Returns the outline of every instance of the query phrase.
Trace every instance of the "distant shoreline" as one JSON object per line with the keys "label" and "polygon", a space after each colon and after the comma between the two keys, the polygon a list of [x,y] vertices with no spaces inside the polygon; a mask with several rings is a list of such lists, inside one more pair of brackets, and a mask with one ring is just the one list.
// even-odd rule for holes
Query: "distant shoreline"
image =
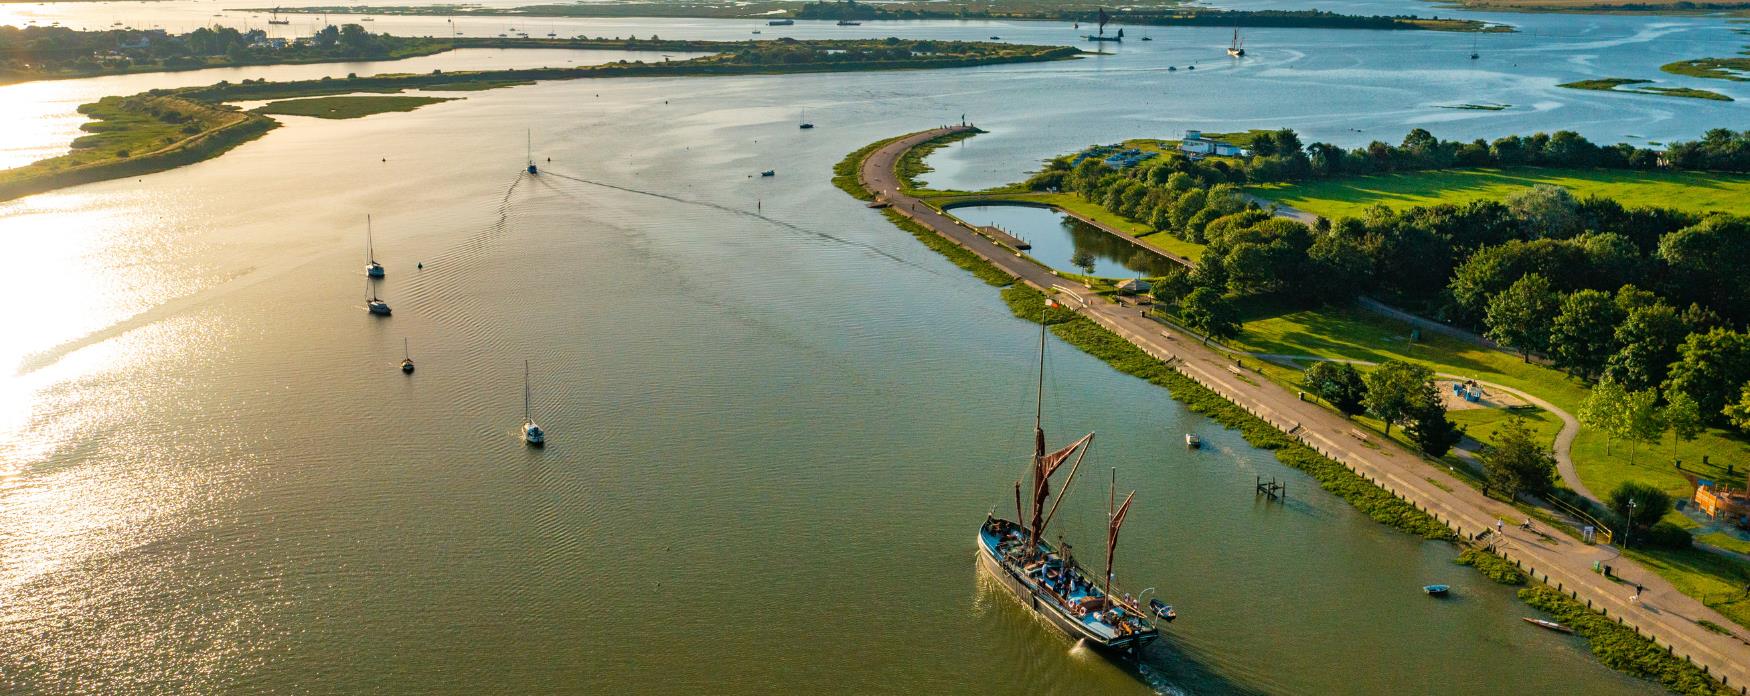
{"label": "distant shoreline", "polygon": [[[509,8],[488,8],[469,5],[317,6],[290,8],[232,8],[237,11],[311,15],[374,15],[539,18],[678,18],[757,21],[777,19],[830,22],[853,20],[858,22],[983,20],[1093,23],[1098,20],[1094,11],[1068,7],[1024,10],[931,8],[911,10],[908,4],[886,9],[866,4],[843,10],[838,6],[799,5],[797,10],[759,10],[767,5],[740,6],[728,12],[716,7],[680,5],[657,12],[650,5],[618,3],[562,5],[532,5]],[[1131,11],[1120,11],[1110,14],[1112,27],[1214,26],[1236,28],[1304,28],[1476,32],[1513,32],[1514,28],[1480,20],[1411,15],[1351,15],[1313,10],[1217,10],[1187,7],[1168,9],[1150,7]]]}

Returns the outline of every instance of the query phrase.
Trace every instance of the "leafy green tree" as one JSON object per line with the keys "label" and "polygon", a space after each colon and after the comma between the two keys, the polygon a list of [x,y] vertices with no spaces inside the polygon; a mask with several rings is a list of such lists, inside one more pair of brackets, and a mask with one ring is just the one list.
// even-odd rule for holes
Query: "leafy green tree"
{"label": "leafy green tree", "polygon": [[1181,314],[1190,328],[1204,334],[1204,344],[1211,338],[1229,338],[1237,335],[1240,327],[1237,316],[1237,312],[1229,300],[1218,291],[1207,287],[1198,287],[1183,299]]}
{"label": "leafy green tree", "polygon": [[1311,391],[1347,417],[1351,417],[1365,411],[1363,403],[1367,393],[1367,385],[1360,372],[1352,364],[1333,361],[1321,361],[1311,366],[1303,375],[1304,382]]}
{"label": "leafy green tree", "polygon": [[1368,412],[1385,422],[1387,437],[1393,424],[1405,422],[1418,413],[1418,407],[1423,405],[1422,399],[1433,378],[1433,374],[1428,368],[1397,360],[1388,360],[1369,372],[1364,379],[1367,386],[1367,393],[1363,403]]}
{"label": "leafy green tree", "polygon": [[1605,367],[1610,357],[1616,353],[1615,334],[1624,316],[1609,293],[1596,290],[1581,290],[1570,294],[1562,300],[1559,313],[1553,320],[1549,344],[1556,365],[1588,380],[1597,376]]}
{"label": "leafy green tree", "polygon": [[1227,289],[1238,297],[1265,293],[1272,289],[1283,275],[1277,265],[1277,256],[1268,245],[1254,242],[1243,242],[1233,246],[1226,256],[1224,265],[1228,270]]}
{"label": "leafy green tree", "polygon": [[1521,492],[1540,493],[1549,490],[1553,484],[1557,462],[1553,452],[1533,435],[1522,418],[1513,417],[1497,432],[1489,448],[1480,455],[1490,487],[1502,490],[1514,501]]}
{"label": "leafy green tree", "polygon": [[1692,441],[1704,431],[1704,420],[1698,404],[1686,394],[1681,392],[1671,392],[1666,394],[1666,404],[1661,412],[1661,418],[1672,434],[1672,456],[1675,461],[1678,443]]}
{"label": "leafy green tree", "polygon": [[1518,350],[1527,363],[1531,353],[1547,350],[1551,334],[1551,327],[1560,308],[1557,297],[1547,278],[1540,274],[1532,273],[1521,278],[1489,301],[1486,320],[1488,338]]}
{"label": "leafy green tree", "polygon": [[1578,203],[1569,191],[1557,186],[1540,184],[1511,195],[1505,201],[1510,210],[1522,221],[1532,237],[1567,238],[1579,233],[1581,222],[1577,211]]}
{"label": "leafy green tree", "polygon": [[1307,275],[1307,286],[1319,301],[1338,302],[1351,299],[1362,291],[1372,270],[1372,263],[1359,243],[1344,234],[1320,234],[1307,251],[1307,260],[1311,263]]}
{"label": "leafy green tree", "polygon": [[1678,360],[1672,364],[1665,386],[1666,391],[1683,392],[1696,401],[1702,413],[1711,418],[1723,413],[1725,406],[1733,399],[1735,388],[1750,381],[1750,334],[1717,328],[1705,333],[1690,334],[1678,350]]}
{"label": "leafy green tree", "polygon": [[1079,268],[1087,275],[1092,275],[1096,269],[1097,259],[1091,252],[1084,250],[1077,250],[1072,256],[1070,260],[1071,264]]}
{"label": "leafy green tree", "polygon": [[1166,304],[1177,304],[1193,290],[1188,270],[1182,266],[1174,265],[1161,277],[1155,281],[1150,290],[1151,296],[1158,302]]}
{"label": "leafy green tree", "polygon": [[1740,390],[1740,394],[1737,401],[1726,406],[1723,410],[1723,414],[1731,425],[1750,434],[1750,382],[1746,382]]}
{"label": "leafy green tree", "polygon": [[[1677,359],[1679,346],[1688,332],[1688,328],[1675,309],[1664,303],[1656,301],[1629,308],[1624,320],[1615,331],[1615,343],[1621,348],[1607,361],[1606,376],[1631,389],[1643,389],[1658,385],[1665,379],[1669,365]],[[1621,307],[1625,299],[1634,301],[1635,294],[1626,295],[1619,291],[1618,302]]]}
{"label": "leafy green tree", "polygon": [[1447,418],[1444,404],[1439,397],[1437,389],[1432,383],[1425,383],[1407,419],[1404,431],[1425,455],[1438,458],[1445,454],[1463,438],[1463,431]]}
{"label": "leafy green tree", "polygon": [[1634,463],[1639,444],[1643,442],[1655,443],[1666,428],[1658,404],[1658,393],[1651,389],[1629,393],[1621,406],[1623,410],[1620,418],[1625,427],[1625,432],[1631,443],[1630,464]]}
{"label": "leafy green tree", "polygon": [[1672,497],[1663,490],[1653,485],[1637,481],[1627,481],[1618,485],[1608,496],[1608,502],[1611,509],[1633,527],[1645,529],[1657,522],[1672,506]]}
{"label": "leafy green tree", "polygon": [[1577,417],[1583,425],[1607,436],[1605,452],[1607,456],[1615,438],[1628,436],[1628,424],[1623,418],[1628,400],[1628,392],[1622,384],[1608,376],[1593,386]]}
{"label": "leafy green tree", "polygon": [[1718,311],[1731,313],[1738,319],[1745,318],[1745,308],[1750,305],[1750,281],[1742,265],[1750,255],[1750,218],[1720,214],[1708,216],[1699,223],[1668,234],[1660,239],[1656,256],[1670,267],[1672,277],[1682,281],[1672,283],[1666,294],[1686,300],[1698,301]]}

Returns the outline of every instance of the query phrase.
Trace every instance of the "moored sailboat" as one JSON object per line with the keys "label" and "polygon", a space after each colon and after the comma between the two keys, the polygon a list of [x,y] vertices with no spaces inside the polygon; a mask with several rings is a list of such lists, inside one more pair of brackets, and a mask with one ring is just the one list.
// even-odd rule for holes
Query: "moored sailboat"
{"label": "moored sailboat", "polygon": [[525,359],[525,420],[522,428],[523,438],[528,445],[536,447],[544,447],[544,431],[532,418],[532,402],[529,378],[529,362]]}
{"label": "moored sailboat", "polygon": [[[1160,636],[1148,617],[1151,612],[1113,587],[1112,565],[1119,533],[1135,495],[1131,491],[1120,504],[1116,496],[1115,469],[1109,499],[1104,573],[1095,577],[1079,564],[1066,543],[1060,550],[1046,541],[1044,535],[1086,455],[1094,436],[1093,432],[1056,451],[1047,453],[1042,423],[1045,324],[1041,316],[1040,369],[1033,450],[1027,478],[1030,483],[1029,510],[1023,514],[1022,480],[1015,483],[1016,521],[987,516],[976,540],[978,564],[1031,610],[1068,635],[1099,649],[1132,653]],[[1051,501],[1051,477],[1067,462],[1071,465],[1055,501]],[[1173,612],[1164,605],[1151,613],[1164,618]]]}
{"label": "moored sailboat", "polygon": [[1225,50],[1230,57],[1242,57],[1246,55],[1243,45],[1243,40],[1236,27],[1233,33],[1233,37],[1229,47]]}
{"label": "moored sailboat", "polygon": [[374,259],[374,246],[372,238],[372,229],[371,216],[367,214],[367,263],[365,269],[367,277],[375,279],[380,279],[385,277],[385,270],[383,266]]}
{"label": "moored sailboat", "polygon": [[366,309],[371,314],[381,316],[391,316],[392,310],[386,302],[377,297],[376,293],[369,280],[366,283],[367,288]]}
{"label": "moored sailboat", "polygon": [[1124,34],[1122,27],[1117,31],[1115,35],[1110,36],[1104,35],[1104,27],[1109,23],[1110,19],[1104,8],[1098,9],[1098,29],[1096,34],[1084,36],[1086,40],[1100,42],[1122,42]]}

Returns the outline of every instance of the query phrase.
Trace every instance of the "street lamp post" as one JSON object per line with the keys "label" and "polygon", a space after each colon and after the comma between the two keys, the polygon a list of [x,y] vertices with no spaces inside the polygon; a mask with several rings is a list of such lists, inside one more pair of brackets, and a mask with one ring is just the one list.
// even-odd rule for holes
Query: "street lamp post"
{"label": "street lamp post", "polygon": [[1624,530],[1624,541],[1623,545],[1625,549],[1629,548],[1629,539],[1633,524],[1633,516],[1637,503],[1634,499],[1630,498],[1627,503],[1629,509],[1629,513]]}

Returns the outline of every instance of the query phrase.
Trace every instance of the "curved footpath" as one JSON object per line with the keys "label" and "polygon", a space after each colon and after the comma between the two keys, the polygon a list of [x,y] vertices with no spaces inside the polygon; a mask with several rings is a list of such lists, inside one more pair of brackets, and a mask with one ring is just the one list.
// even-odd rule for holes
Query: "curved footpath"
{"label": "curved footpath", "polygon": [[[1603,504],[1580,479],[1571,455],[1572,445],[1579,431],[1580,423],[1573,415],[1545,400],[1527,392],[1500,384],[1451,373],[1436,372],[1436,376],[1448,379],[1461,380],[1469,379],[1489,389],[1511,394],[1556,416],[1563,423],[1554,439],[1553,448],[1558,472],[1566,486],[1594,503]],[[1374,361],[1341,359],[1306,355],[1247,352],[1229,349],[1233,353],[1240,353],[1264,360],[1292,362],[1306,361],[1342,362],[1357,365],[1368,366],[1377,365]]]}
{"label": "curved footpath", "polygon": [[[1122,307],[1092,294],[1083,294],[1047,269],[982,236],[960,222],[901,192],[894,164],[908,149],[939,136],[967,129],[959,126],[919,132],[896,140],[872,152],[859,166],[859,178],[865,187],[898,212],[967,249],[1026,284],[1044,291],[1062,290],[1077,301],[1066,304],[1184,374],[1385,489],[1413,503],[1469,539],[1494,528],[1497,520],[1519,521],[1523,516],[1511,506],[1488,498],[1393,441],[1359,440],[1348,421],[1316,404],[1300,401],[1295,394],[1262,379],[1255,385],[1229,369],[1233,364],[1223,355],[1192,340],[1180,340],[1134,308]],[[1586,545],[1563,535],[1532,534],[1511,527],[1499,551],[1548,584],[1588,601],[1593,607],[1651,637],[1659,645],[1696,662],[1733,689],[1750,695],[1750,644],[1737,624],[1675,589],[1668,581],[1625,559],[1616,558],[1613,548]],[[1617,567],[1617,575],[1646,587],[1638,602],[1630,602],[1634,586],[1616,583],[1591,570],[1594,562],[1607,560]],[[1733,630],[1734,636],[1719,635],[1695,623],[1702,619]]]}

